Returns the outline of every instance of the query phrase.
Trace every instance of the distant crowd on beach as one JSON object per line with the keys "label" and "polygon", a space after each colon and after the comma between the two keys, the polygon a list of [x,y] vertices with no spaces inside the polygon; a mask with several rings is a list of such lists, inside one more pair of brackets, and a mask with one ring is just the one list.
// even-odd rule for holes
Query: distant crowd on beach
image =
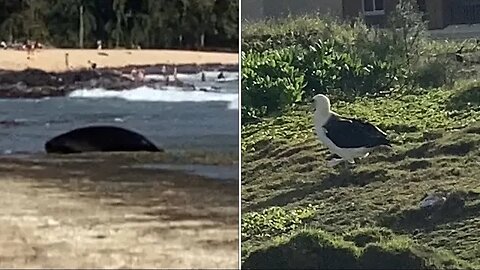
{"label": "distant crowd on beach", "polygon": [[[3,50],[10,49],[19,50],[23,50],[28,52],[33,51],[37,49],[41,49],[45,46],[44,45],[38,41],[25,40],[24,43],[15,41],[13,42],[0,41],[0,49],[5,49]],[[103,43],[101,40],[97,40],[96,45],[96,49],[100,50],[104,49]],[[141,48],[142,47],[138,44],[132,44],[130,48],[140,50]]]}
{"label": "distant crowd on beach", "polygon": [[[38,41],[26,40],[23,43],[15,41],[11,42],[0,41],[0,49],[6,50],[9,49],[22,51],[26,51],[28,55],[27,59],[32,60],[31,56],[35,50],[43,49],[44,45]],[[130,72],[126,74],[120,73],[120,76],[135,82],[145,82],[145,69],[138,68],[133,68]],[[96,45],[96,49],[99,51],[98,54],[104,56],[109,56],[108,52],[102,52],[104,49],[103,43],[101,40],[97,40]],[[164,65],[161,72],[164,75],[164,79],[167,85],[169,85],[171,78],[167,74],[166,66]],[[67,70],[71,70],[70,61],[70,56],[67,51],[65,54],[65,66]],[[87,62],[89,69],[93,70],[97,70],[98,66],[94,61],[88,60]],[[173,81],[179,81],[177,77],[177,68],[175,65],[173,72]],[[204,82],[206,81],[206,77],[205,72],[201,71],[201,81]],[[223,72],[220,72],[217,77],[217,79],[225,79]],[[132,45],[133,49],[141,50],[140,45]]]}
{"label": "distant crowd on beach", "polygon": [[13,42],[9,42],[1,41],[0,44],[0,49],[4,49],[5,50],[7,49],[22,50],[26,51],[30,53],[37,49],[41,49],[44,47],[43,44],[38,41],[25,40],[23,43],[15,41]]}

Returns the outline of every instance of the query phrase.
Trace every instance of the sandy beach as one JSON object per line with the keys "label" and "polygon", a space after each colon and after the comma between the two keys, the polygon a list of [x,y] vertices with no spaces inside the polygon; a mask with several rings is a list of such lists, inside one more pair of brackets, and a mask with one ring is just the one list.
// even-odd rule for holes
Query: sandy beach
{"label": "sandy beach", "polygon": [[[22,158],[0,156],[1,164],[0,208],[4,209],[0,216],[3,225],[0,231],[0,268],[7,268],[161,268],[236,268],[238,264],[238,180],[219,180],[180,171],[129,168],[133,165],[152,163],[159,164],[178,162],[177,158],[167,158],[168,154],[96,154],[57,157],[44,154]],[[105,81],[107,86],[117,83],[114,76],[97,76],[95,71],[77,71],[58,74],[67,70],[64,54],[69,53],[69,70],[75,70],[89,67],[89,61],[95,62],[98,68],[118,68],[133,65],[191,64],[195,65],[208,64],[237,65],[239,54],[183,51],[149,50],[83,50],[45,49],[30,55],[24,51],[0,50],[0,69],[6,70],[0,79],[0,86],[3,78],[4,93],[11,91],[16,98],[25,91],[30,98],[32,93],[46,92],[44,96],[51,96],[57,90],[61,96],[68,92],[65,87],[79,87],[80,83],[90,84],[94,81]],[[60,84],[52,75],[39,71],[17,72],[28,68],[39,69],[48,72],[58,72],[56,76],[63,76]],[[196,159],[187,159],[181,164],[197,164]],[[239,158],[231,159],[229,165]]]}
{"label": "sandy beach", "polygon": [[68,53],[68,64],[71,69],[77,69],[90,67],[89,61],[96,63],[98,68],[116,68],[131,65],[179,64],[207,64],[211,63],[228,64],[237,64],[239,55],[235,53],[203,52],[193,51],[165,50],[104,50],[82,49],[43,49],[36,51],[30,55],[25,51],[9,50],[0,50],[0,69],[7,70],[23,70],[29,68],[40,69],[49,72],[61,72],[67,70],[65,58],[66,53]]}
{"label": "sandy beach", "polygon": [[[0,216],[2,227],[0,231],[0,268],[6,268],[158,268],[236,268],[238,263],[238,182],[223,182],[171,171],[128,170],[123,167],[133,163],[141,157],[129,155],[82,155],[74,157],[13,159],[2,156],[0,193],[2,197],[0,206],[3,210]],[[155,159],[159,155],[146,155],[144,159]],[[94,165],[97,169],[91,170]]]}

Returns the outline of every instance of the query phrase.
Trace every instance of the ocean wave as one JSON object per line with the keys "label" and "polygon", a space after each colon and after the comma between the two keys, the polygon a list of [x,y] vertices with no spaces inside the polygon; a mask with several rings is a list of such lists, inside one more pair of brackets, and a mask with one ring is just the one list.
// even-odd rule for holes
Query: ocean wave
{"label": "ocean wave", "polygon": [[[215,72],[207,71],[209,72],[204,72],[205,76],[205,80],[208,82],[230,82],[239,80],[239,76],[238,72],[223,72],[225,79],[217,79],[219,72]],[[176,78],[181,81],[188,82],[197,82],[201,81],[202,73],[201,72],[192,74],[178,73]],[[149,74],[144,76],[146,80],[165,80],[165,76],[160,74]],[[168,75],[169,80],[171,81],[175,80],[173,75]]]}
{"label": "ocean wave", "polygon": [[228,102],[228,109],[234,110],[238,110],[238,94],[234,93],[221,93],[198,91],[183,91],[178,88],[170,87],[163,90],[159,90],[144,86],[135,89],[119,91],[109,90],[98,88],[89,90],[85,89],[76,90],[67,95],[71,98],[117,98],[132,101],[166,102],[202,102],[221,101]]}
{"label": "ocean wave", "polygon": [[237,97],[228,104],[228,109],[233,110],[237,110],[239,109],[239,105],[238,94]]}

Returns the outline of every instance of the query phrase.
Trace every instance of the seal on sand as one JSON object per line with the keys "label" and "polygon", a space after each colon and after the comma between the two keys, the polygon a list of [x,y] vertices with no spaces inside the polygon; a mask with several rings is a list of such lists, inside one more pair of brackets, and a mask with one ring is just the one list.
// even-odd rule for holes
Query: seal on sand
{"label": "seal on sand", "polygon": [[68,132],[59,135],[51,139],[45,143],[45,149],[47,153],[53,153],[64,154],[88,152],[132,152],[137,151],[160,152],[164,151],[156,146],[141,134],[123,128],[112,126],[89,126],[72,130]]}

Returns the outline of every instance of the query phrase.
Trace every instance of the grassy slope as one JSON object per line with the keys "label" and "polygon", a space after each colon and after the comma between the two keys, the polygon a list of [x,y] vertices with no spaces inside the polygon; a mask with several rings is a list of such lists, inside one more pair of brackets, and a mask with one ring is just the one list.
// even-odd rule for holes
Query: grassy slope
{"label": "grassy slope", "polygon": [[[358,100],[350,104],[333,101],[333,109],[341,114],[364,118],[382,127],[395,142],[393,152],[380,151],[357,163],[352,170],[326,168],[325,163],[329,153],[315,138],[311,121],[312,113],[302,108],[258,124],[247,125],[242,128],[242,204],[244,216],[276,206],[286,209],[301,209],[310,204],[317,206],[311,218],[305,219],[302,226],[340,234],[357,227],[384,227],[414,239],[420,244],[427,244],[432,247],[444,249],[480,268],[480,233],[480,192],[478,178],[480,171],[480,125],[476,122],[480,121],[480,83],[470,81],[439,89],[431,90],[401,97],[394,97],[371,100]],[[425,194],[436,191],[460,191],[466,202],[464,210],[454,213],[448,211],[429,220],[422,218],[418,204]],[[244,238],[242,246],[244,259],[254,250],[269,243],[267,238]],[[282,231],[281,236],[289,235],[289,231]]]}

